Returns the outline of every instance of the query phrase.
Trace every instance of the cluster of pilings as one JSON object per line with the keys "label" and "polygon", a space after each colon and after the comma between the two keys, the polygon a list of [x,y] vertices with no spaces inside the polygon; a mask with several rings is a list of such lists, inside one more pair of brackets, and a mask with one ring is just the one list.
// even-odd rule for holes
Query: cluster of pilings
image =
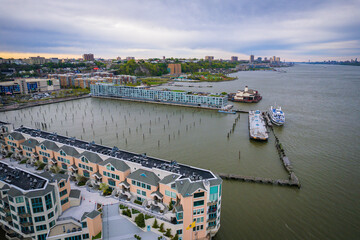
{"label": "cluster of pilings", "polygon": [[237,114],[237,117],[235,119],[231,129],[230,130],[227,134],[227,138],[229,141],[229,139],[232,133],[233,134],[235,130],[235,128],[237,124],[240,119],[240,114]]}

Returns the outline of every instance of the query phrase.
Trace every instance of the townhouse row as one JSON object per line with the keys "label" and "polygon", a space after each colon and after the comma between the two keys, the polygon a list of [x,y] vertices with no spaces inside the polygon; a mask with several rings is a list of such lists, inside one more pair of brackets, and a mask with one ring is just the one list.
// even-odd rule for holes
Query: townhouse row
{"label": "townhouse row", "polygon": [[[83,176],[89,179],[88,184],[95,185],[102,183],[107,183],[115,195],[124,200],[132,202],[136,200],[142,202],[144,208],[164,214],[164,218],[170,216],[169,220],[173,233],[177,233],[181,239],[209,239],[215,235],[220,227],[222,180],[210,171],[181,164],[174,161],[168,161],[150,157],[145,154],[139,154],[133,153],[88,142],[26,127],[21,127],[6,136],[2,146],[7,151],[27,158],[31,161],[39,161],[47,164],[48,168],[56,166],[67,172],[71,176]],[[196,226],[187,231],[186,228],[194,222]]]}

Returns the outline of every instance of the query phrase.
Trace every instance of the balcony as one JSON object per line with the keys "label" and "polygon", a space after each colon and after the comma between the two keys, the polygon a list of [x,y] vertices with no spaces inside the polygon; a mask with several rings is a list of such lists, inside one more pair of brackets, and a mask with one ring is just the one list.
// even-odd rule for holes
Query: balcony
{"label": "balcony", "polygon": [[214,202],[209,202],[208,201],[207,206],[212,206],[217,205],[217,201],[212,201]]}
{"label": "balcony", "polygon": [[22,222],[19,224],[23,227],[28,227],[33,225],[33,223],[31,222]]}
{"label": "balcony", "polygon": [[209,226],[205,229],[207,230],[211,230],[216,228],[216,225],[212,226]]}
{"label": "balcony", "polygon": [[216,217],[212,217],[207,220],[208,223],[215,222],[216,222],[217,217],[215,216]]}
{"label": "balcony", "polygon": [[10,222],[12,221],[12,217],[10,216],[6,216],[5,219],[5,221]]}
{"label": "balcony", "polygon": [[31,217],[31,214],[29,213],[21,213],[17,215],[20,217],[23,218]]}

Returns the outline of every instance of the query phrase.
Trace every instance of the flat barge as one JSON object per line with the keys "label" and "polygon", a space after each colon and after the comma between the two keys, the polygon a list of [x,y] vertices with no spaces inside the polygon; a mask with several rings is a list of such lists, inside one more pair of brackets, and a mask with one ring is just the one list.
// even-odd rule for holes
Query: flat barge
{"label": "flat barge", "polygon": [[268,133],[264,119],[261,113],[261,111],[257,110],[255,111],[249,111],[249,135],[250,139],[251,139],[259,141],[267,141],[268,139]]}

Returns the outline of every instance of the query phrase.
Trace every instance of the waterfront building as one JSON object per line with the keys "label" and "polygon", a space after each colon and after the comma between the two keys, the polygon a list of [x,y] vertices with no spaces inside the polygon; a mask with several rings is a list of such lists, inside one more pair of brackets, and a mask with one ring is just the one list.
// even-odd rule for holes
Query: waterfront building
{"label": "waterfront building", "polygon": [[[5,142],[0,143],[6,147],[5,152],[16,152],[21,155],[31,152],[34,157],[38,156],[38,160],[50,166],[57,164],[69,175],[79,175],[88,178],[91,185],[98,186],[102,183],[106,183],[112,191],[112,195],[118,196],[121,203],[129,207],[142,205],[142,212],[156,218],[159,224],[164,223],[164,229],[170,228],[173,234],[177,234],[181,240],[200,239],[210,239],[216,234],[220,227],[222,182],[221,178],[210,171],[178,163],[174,161],[168,161],[151,157],[144,154],[138,154],[120,150],[115,147],[111,148],[94,143],[67,137],[35,129],[24,127],[19,127],[5,137]],[[54,223],[55,227],[50,229],[47,239],[63,239],[55,234],[61,232],[62,223],[59,221]],[[58,207],[58,215],[63,209],[57,184],[54,184],[55,197],[51,196],[54,202]],[[68,223],[76,224],[75,229],[79,226],[79,233],[93,235],[96,231],[86,230],[74,222]],[[87,226],[98,217],[96,213],[88,213],[87,218]],[[187,231],[187,227],[194,222],[194,227]],[[39,230],[39,234],[45,234],[45,230]],[[46,202],[46,194],[41,201]],[[31,149],[24,148],[25,145]]]}
{"label": "waterfront building", "polygon": [[147,101],[186,105],[201,107],[216,108],[221,108],[227,105],[227,96],[216,94],[189,92],[178,90],[164,90],[150,89],[139,87],[118,86],[111,84],[102,83],[100,84],[91,85],[90,89],[92,96],[99,97],[111,97],[127,99]]}
{"label": "waterfront building", "polygon": [[15,94],[17,93],[21,94],[25,94],[37,92],[40,92],[55,91],[60,89],[60,85],[59,80],[53,79],[30,78],[29,78],[19,78],[21,79],[16,79],[13,81],[0,82],[0,94]]}
{"label": "waterfront building", "polygon": [[171,63],[173,64],[168,64],[168,68],[167,66],[168,71],[171,75],[180,74],[181,74],[181,64],[177,64]]}
{"label": "waterfront building", "polygon": [[94,54],[90,53],[88,54],[83,54],[83,60],[86,61],[94,61]]}

